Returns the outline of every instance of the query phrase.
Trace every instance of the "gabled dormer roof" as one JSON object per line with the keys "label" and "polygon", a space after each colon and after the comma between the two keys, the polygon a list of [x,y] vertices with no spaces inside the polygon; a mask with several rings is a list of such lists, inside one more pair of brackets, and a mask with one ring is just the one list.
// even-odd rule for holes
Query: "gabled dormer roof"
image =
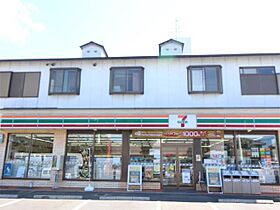
{"label": "gabled dormer roof", "polygon": [[181,42],[174,39],[170,39],[166,41],[159,44],[159,46],[164,45],[164,44],[172,42],[177,43],[181,45],[183,46],[181,47],[184,47],[184,43]]}
{"label": "gabled dormer roof", "polygon": [[103,45],[101,45],[92,41],[89,42],[85,44],[80,46],[81,50],[82,49],[87,46],[92,45],[98,46],[99,47],[103,49],[101,50],[103,50],[106,57],[108,57],[108,55]]}

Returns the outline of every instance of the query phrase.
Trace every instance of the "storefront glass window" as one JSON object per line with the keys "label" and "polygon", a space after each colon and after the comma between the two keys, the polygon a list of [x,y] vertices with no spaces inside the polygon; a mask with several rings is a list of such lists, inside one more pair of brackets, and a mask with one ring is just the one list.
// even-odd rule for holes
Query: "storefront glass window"
{"label": "storefront glass window", "polygon": [[259,172],[260,178],[261,183],[279,183],[279,164],[278,153],[276,143],[276,135],[253,135],[255,134],[250,135],[246,134],[246,135],[236,135],[237,145],[237,149],[238,165],[240,169],[245,170],[255,170]]}
{"label": "storefront glass window", "polygon": [[10,134],[9,137],[7,152],[4,166],[3,177],[6,178],[27,178],[46,179],[50,179],[50,174],[52,158],[53,140],[54,139],[52,134]]}
{"label": "storefront glass window", "polygon": [[234,167],[235,162],[234,147],[233,139],[233,135],[225,135],[223,139],[201,139],[201,145],[203,161],[204,165],[211,164],[230,167]]}
{"label": "storefront glass window", "polygon": [[32,141],[30,157],[29,163],[28,174],[28,178],[50,178],[50,174],[52,163],[52,158],[53,140],[53,136],[42,134],[36,134],[32,135]]}
{"label": "storefront glass window", "polygon": [[160,179],[160,139],[131,139],[130,142],[130,164],[140,164],[142,165],[143,175],[143,180],[146,181],[159,181]]}
{"label": "storefront glass window", "polygon": [[89,157],[90,159],[89,153],[91,152],[92,154],[93,142],[93,134],[68,134],[67,141],[67,153],[65,163],[65,179],[76,179],[85,180],[89,178],[89,172],[90,174],[89,165]]}
{"label": "storefront glass window", "polygon": [[97,180],[120,180],[121,176],[121,168],[122,146],[122,134],[96,134],[95,136],[94,153],[94,164],[93,168],[94,168],[93,178]]}

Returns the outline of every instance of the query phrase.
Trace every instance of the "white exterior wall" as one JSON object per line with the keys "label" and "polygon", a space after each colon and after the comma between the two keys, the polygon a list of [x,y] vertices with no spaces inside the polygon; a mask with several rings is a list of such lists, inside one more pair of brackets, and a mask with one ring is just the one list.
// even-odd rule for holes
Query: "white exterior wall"
{"label": "white exterior wall", "polygon": [[[41,77],[39,94],[39,98],[0,98],[0,109],[7,108],[194,108],[223,107],[225,108],[236,107],[260,108],[265,107],[280,107],[280,95],[241,95],[239,68],[241,66],[276,66],[276,72],[280,73],[280,56],[237,56],[233,57],[220,57],[174,58],[169,58],[129,59],[125,58],[121,59],[105,59],[57,61],[53,60],[47,61],[26,61],[0,62],[0,71],[26,72],[37,71],[41,71]],[[187,69],[189,65],[222,65],[223,94],[188,94]],[[110,66],[144,66],[144,95],[109,95],[109,84]],[[64,67],[77,67],[82,69],[81,74],[81,80],[80,95],[48,95],[50,67],[45,65],[48,63],[56,63],[55,68]],[[93,66],[95,62],[97,66]]]}
{"label": "white exterior wall", "polygon": [[88,45],[83,47],[82,50],[82,57],[105,57],[105,55],[103,49],[101,47],[94,44],[90,44]]}
{"label": "white exterior wall", "polygon": [[172,55],[182,55],[183,53],[182,45],[178,43],[170,41],[171,42],[168,42],[160,46],[161,50],[161,54],[160,54],[161,56]]}

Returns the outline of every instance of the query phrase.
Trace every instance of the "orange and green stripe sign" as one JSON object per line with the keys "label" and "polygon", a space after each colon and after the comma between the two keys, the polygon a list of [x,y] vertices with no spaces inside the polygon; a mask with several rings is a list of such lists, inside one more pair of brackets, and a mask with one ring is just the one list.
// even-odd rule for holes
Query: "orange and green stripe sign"
{"label": "orange and green stripe sign", "polygon": [[[0,129],[19,128],[58,128],[79,128],[84,129],[88,128],[107,129],[167,129],[169,125],[169,115],[141,116],[136,116],[4,116],[0,117]],[[280,129],[280,115],[205,115],[196,115],[197,129],[263,129],[267,129],[276,130]]]}
{"label": "orange and green stripe sign", "polygon": [[28,116],[20,117],[8,116],[4,116],[0,118],[0,128],[108,128],[112,129],[121,128],[168,128],[168,116],[116,116],[118,117],[112,116],[42,116],[38,117]]}
{"label": "orange and green stripe sign", "polygon": [[226,115],[223,116],[219,115],[215,115],[217,116],[209,115],[198,115],[197,118],[197,127],[200,128],[208,128],[229,129],[227,128],[233,129],[237,128],[240,129],[272,129],[276,130],[280,128],[280,115]]}

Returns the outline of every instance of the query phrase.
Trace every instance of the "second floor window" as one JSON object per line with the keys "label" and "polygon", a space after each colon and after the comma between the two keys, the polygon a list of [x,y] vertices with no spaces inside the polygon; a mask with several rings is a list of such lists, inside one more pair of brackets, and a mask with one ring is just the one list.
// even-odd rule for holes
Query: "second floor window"
{"label": "second floor window", "polygon": [[216,65],[218,66],[190,66],[186,69],[188,69],[188,87],[189,93],[222,93],[222,85],[221,66]]}
{"label": "second floor window", "polygon": [[77,68],[54,68],[50,70],[50,77],[49,94],[79,94],[80,88],[80,74],[81,70]]}
{"label": "second floor window", "polygon": [[112,67],[110,70],[110,94],[143,94],[144,92],[144,68],[142,67]]}
{"label": "second floor window", "polygon": [[240,67],[240,71],[241,89],[242,95],[269,95],[278,94],[277,79],[274,67]]}
{"label": "second floor window", "polygon": [[0,97],[38,97],[39,92],[40,76],[40,72],[1,72],[0,75]]}

